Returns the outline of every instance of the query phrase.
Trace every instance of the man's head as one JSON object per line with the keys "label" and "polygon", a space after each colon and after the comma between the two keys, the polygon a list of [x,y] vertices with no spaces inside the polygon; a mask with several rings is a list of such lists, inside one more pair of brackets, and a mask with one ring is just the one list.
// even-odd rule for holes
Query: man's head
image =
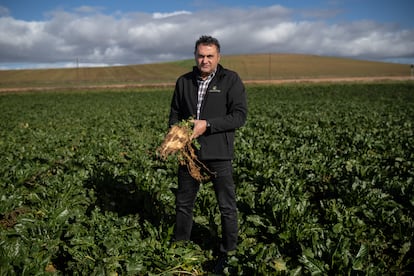
{"label": "man's head", "polygon": [[195,42],[195,50],[194,52],[196,64],[200,71],[202,77],[205,77],[212,73],[216,69],[218,64],[220,60],[220,45],[217,39],[210,36],[202,36]]}

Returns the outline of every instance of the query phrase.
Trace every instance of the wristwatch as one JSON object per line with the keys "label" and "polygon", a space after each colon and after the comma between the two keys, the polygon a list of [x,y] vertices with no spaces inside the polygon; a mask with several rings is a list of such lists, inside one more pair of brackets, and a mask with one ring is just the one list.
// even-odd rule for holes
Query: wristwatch
{"label": "wristwatch", "polygon": [[210,122],[206,120],[206,127],[208,128],[212,127],[211,126]]}

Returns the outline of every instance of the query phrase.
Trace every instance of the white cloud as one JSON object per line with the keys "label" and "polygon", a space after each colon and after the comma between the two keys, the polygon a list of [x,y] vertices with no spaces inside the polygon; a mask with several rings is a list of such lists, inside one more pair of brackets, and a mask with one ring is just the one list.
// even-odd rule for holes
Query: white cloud
{"label": "white cloud", "polygon": [[106,9],[102,8],[104,7],[88,6],[84,5],[86,6],[81,6],[75,9],[76,12],[81,13],[95,13],[100,12]]}
{"label": "white cloud", "polygon": [[[178,11],[170,13],[134,13],[110,15],[102,13],[103,8],[81,7],[74,12],[55,11],[44,21],[32,22],[17,20],[8,16],[0,18],[0,67],[10,63],[51,64],[71,64],[78,59],[83,64],[109,65],[146,63],[191,58],[195,41],[200,35],[209,34],[216,36],[221,42],[223,55],[264,52],[302,53],[363,58],[403,60],[407,58],[414,58],[414,29],[402,29],[395,25],[388,25],[370,21],[363,21],[332,23],[323,19],[334,16],[338,11],[324,11],[318,15],[313,11],[311,17],[303,17],[304,11],[294,11],[277,5],[265,8],[204,10],[191,13],[186,11]],[[8,12],[0,10],[1,15]]]}
{"label": "white cloud", "polygon": [[0,7],[0,16],[9,16],[10,14],[10,12],[8,8],[1,6]]}
{"label": "white cloud", "polygon": [[177,12],[165,13],[154,13],[153,16],[154,19],[161,19],[170,17],[180,15],[189,15],[192,13],[188,11],[175,11]]}

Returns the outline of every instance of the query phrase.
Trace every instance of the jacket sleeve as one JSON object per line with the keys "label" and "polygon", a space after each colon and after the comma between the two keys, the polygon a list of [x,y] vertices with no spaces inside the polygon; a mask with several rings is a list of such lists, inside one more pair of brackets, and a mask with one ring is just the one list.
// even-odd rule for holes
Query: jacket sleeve
{"label": "jacket sleeve", "polygon": [[178,82],[177,80],[174,91],[173,96],[171,101],[169,119],[168,126],[170,127],[179,122],[180,120],[180,106],[179,95]]}
{"label": "jacket sleeve", "polygon": [[210,132],[212,134],[218,132],[228,131],[236,129],[244,125],[246,121],[247,115],[247,100],[245,88],[240,78],[237,73],[233,72],[228,76],[229,78],[228,83],[229,85],[227,97],[228,97],[227,101],[228,109],[227,113],[225,116],[218,118],[211,118],[209,121],[211,125]]}
{"label": "jacket sleeve", "polygon": [[170,107],[169,122],[169,127],[182,121],[190,118],[195,116],[196,112],[197,98],[197,88],[194,84],[193,78],[194,72],[190,72],[183,75],[177,79],[174,91],[172,98]]}

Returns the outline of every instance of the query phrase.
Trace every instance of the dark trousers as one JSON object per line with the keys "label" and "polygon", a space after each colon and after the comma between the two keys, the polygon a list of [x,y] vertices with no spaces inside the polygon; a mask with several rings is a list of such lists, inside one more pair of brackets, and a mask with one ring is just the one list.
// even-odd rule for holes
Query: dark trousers
{"label": "dark trousers", "polygon": [[[235,190],[235,185],[233,179],[233,171],[231,161],[206,161],[205,164],[210,170],[216,174],[212,179],[213,184],[221,216],[222,230],[222,241],[220,245],[220,251],[224,253],[236,249],[238,233],[237,210]],[[190,239],[193,222],[193,210],[200,184],[192,178],[185,166],[180,166],[178,174],[178,189],[176,195],[176,215],[175,240],[188,240]]]}

